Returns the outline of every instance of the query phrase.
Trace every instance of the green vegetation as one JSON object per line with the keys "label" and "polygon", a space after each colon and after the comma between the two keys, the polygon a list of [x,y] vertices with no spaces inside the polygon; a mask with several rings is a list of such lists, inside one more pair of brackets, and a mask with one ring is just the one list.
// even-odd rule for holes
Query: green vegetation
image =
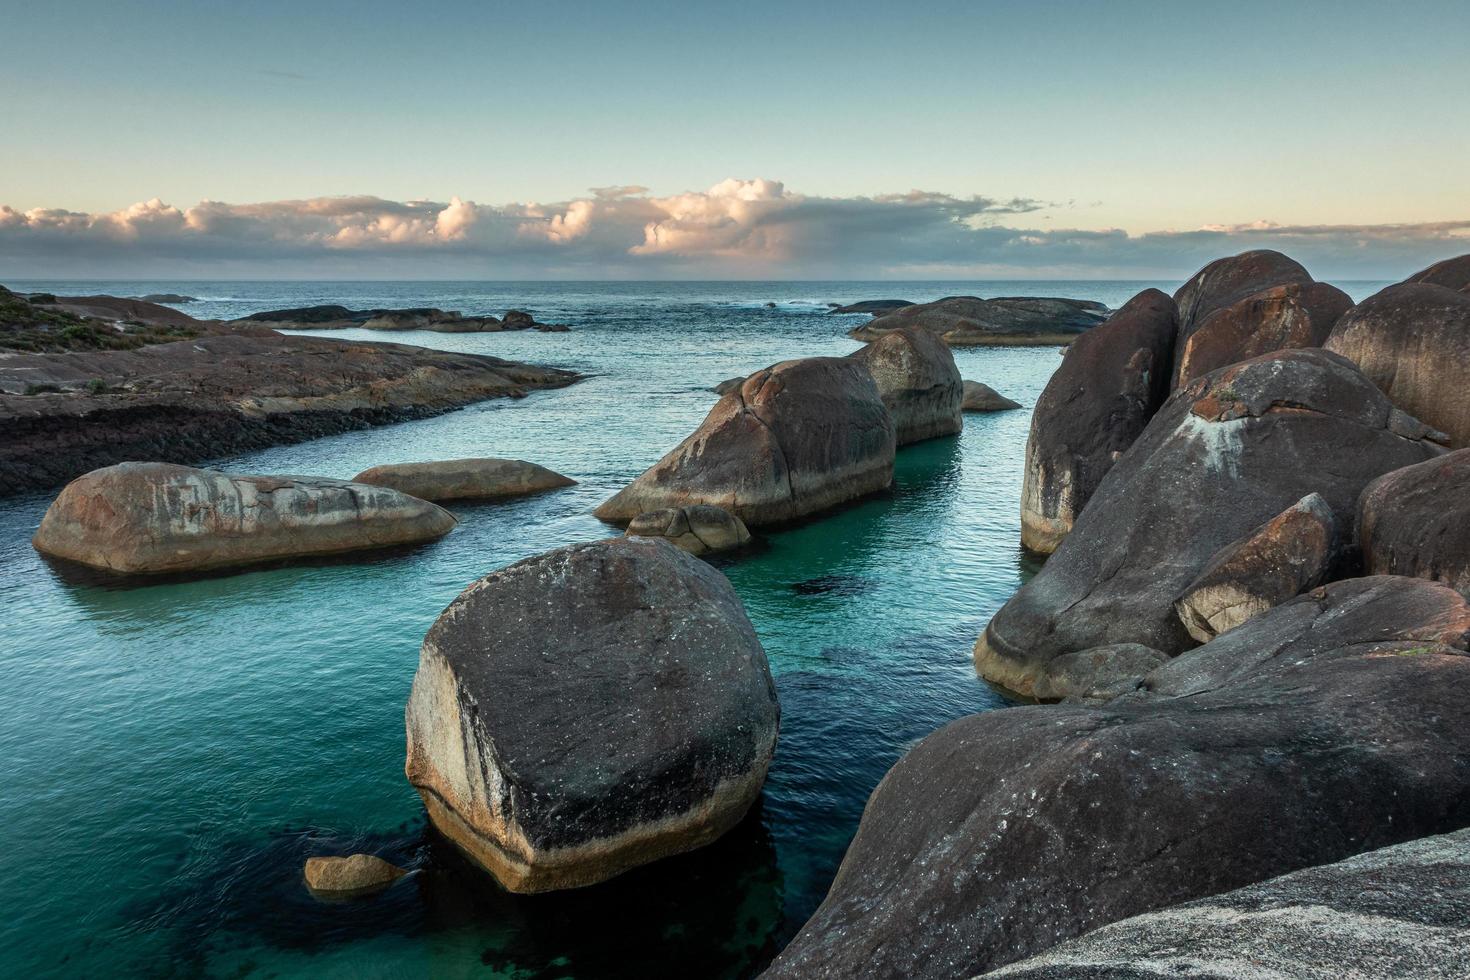
{"label": "green vegetation", "polygon": [[41,384],[28,384],[24,391],[24,395],[36,395],[52,393],[60,393],[62,390],[58,385],[46,383]]}
{"label": "green vegetation", "polygon": [[119,325],[120,329],[104,322],[84,318],[59,310],[36,305],[0,286],[0,349],[33,353],[56,353],[69,351],[130,350],[149,345],[188,339],[199,336],[200,330],[189,326],[149,325],[133,321]]}
{"label": "green vegetation", "polygon": [[106,381],[100,378],[94,378],[87,383],[86,389],[89,394],[96,395],[106,394],[110,391],[110,387]]}

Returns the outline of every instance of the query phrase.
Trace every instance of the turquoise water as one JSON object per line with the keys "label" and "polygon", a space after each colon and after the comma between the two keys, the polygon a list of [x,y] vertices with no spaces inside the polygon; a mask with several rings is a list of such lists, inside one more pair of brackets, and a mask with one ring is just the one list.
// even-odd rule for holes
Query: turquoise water
{"label": "turquoise water", "polygon": [[[1029,411],[967,417],[964,434],[900,450],[894,491],[797,527],[765,535],[748,555],[723,563],[769,655],[783,709],[781,742],[761,804],[740,827],[714,846],[575,893],[515,898],[467,868],[426,830],[421,803],[403,778],[403,712],[423,632],[465,585],[490,570],[548,549],[609,534],[589,511],[695,428],[715,399],[706,387],[788,357],[854,351],[843,331],[866,318],[828,316],[821,303],[898,295],[918,301],[952,293],[1070,295],[1118,305],[1145,283],[608,284],[7,283],[15,289],[128,293],[176,291],[208,299],[184,308],[205,317],[310,303],[444,307],[493,314],[515,305],[573,326],[572,333],[465,335],[346,333],[571,367],[590,376],[570,389],[481,404],[444,416],[220,460],[226,470],[349,477],[372,464],[481,455],[528,458],[580,480],[579,486],[507,503],[455,506],[458,528],[430,547],[362,559],[124,588],[69,578],[36,557],[28,542],[48,499],[0,499],[0,824],[5,835],[0,893],[0,973],[19,976],[710,977],[750,975],[771,959],[821,900],[872,788],[905,748],[949,719],[1006,703],[972,673],[972,639],[1028,572],[1018,548],[1018,496]],[[299,875],[307,855],[371,850],[416,870],[377,899],[325,905],[309,897]],[[1059,359],[1056,348],[955,351],[962,372],[1031,407]]]}

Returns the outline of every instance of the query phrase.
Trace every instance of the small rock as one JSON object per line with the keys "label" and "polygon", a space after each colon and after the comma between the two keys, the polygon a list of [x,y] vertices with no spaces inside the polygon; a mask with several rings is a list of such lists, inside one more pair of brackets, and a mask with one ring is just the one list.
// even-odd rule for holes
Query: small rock
{"label": "small rock", "polygon": [[683,550],[694,555],[736,549],[750,542],[752,536],[739,518],[721,508],[708,505],[691,505],[686,507],[668,508],[642,514],[632,520],[625,532],[626,536],[665,538]]}
{"label": "small rock", "polygon": [[378,891],[407,874],[405,870],[373,855],[360,853],[345,857],[311,857],[305,862],[304,874],[308,887],[314,892],[337,896],[362,895]]}
{"label": "small rock", "polygon": [[520,460],[492,458],[471,458],[445,461],[380,465],[364,471],[353,478],[358,483],[387,487],[424,500],[439,501],[515,497],[551,489],[575,485],[576,481],[538,465]]}
{"label": "small rock", "polygon": [[534,327],[536,322],[531,314],[520,310],[508,310],[502,320],[504,328],[508,330],[521,330]]}
{"label": "small rock", "polygon": [[975,381],[965,380],[962,385],[962,396],[961,411],[966,412],[974,412],[978,413],[1011,410],[1021,408],[1020,404],[1001,395],[989,386]]}

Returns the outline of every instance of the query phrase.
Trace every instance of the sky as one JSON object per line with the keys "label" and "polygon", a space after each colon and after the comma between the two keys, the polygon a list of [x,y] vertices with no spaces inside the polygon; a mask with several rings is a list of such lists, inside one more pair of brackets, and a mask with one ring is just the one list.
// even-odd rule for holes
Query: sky
{"label": "sky", "polygon": [[1323,278],[1395,278],[1470,247],[1469,3],[1462,0],[1189,3],[1109,2],[582,3],[169,2],[1,0],[5,40],[0,74],[0,277],[713,278],[1180,278],[1216,256],[1256,247],[1281,247]]}

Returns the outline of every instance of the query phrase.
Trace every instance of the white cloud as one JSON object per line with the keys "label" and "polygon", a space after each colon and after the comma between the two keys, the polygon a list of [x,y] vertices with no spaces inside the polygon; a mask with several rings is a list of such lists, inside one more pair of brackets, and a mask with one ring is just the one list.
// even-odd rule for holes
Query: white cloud
{"label": "white cloud", "polygon": [[1322,277],[1396,277],[1465,248],[1470,220],[1415,224],[1294,226],[1262,221],[1132,235],[1116,229],[1090,230],[1024,227],[1065,216],[1067,210],[1032,200],[964,197],[919,190],[868,197],[835,198],[802,194],[775,180],[730,178],[704,190],[659,197],[636,185],[601,187],[576,200],[485,205],[452,196],[447,202],[352,196],[237,204],[206,200],[182,209],[156,198],[107,214],[0,206],[0,276],[34,276],[267,274],[282,267],[297,275],[455,275],[497,277],[770,276],[788,278],[1183,277],[1216,256],[1256,247],[1281,247]]}

